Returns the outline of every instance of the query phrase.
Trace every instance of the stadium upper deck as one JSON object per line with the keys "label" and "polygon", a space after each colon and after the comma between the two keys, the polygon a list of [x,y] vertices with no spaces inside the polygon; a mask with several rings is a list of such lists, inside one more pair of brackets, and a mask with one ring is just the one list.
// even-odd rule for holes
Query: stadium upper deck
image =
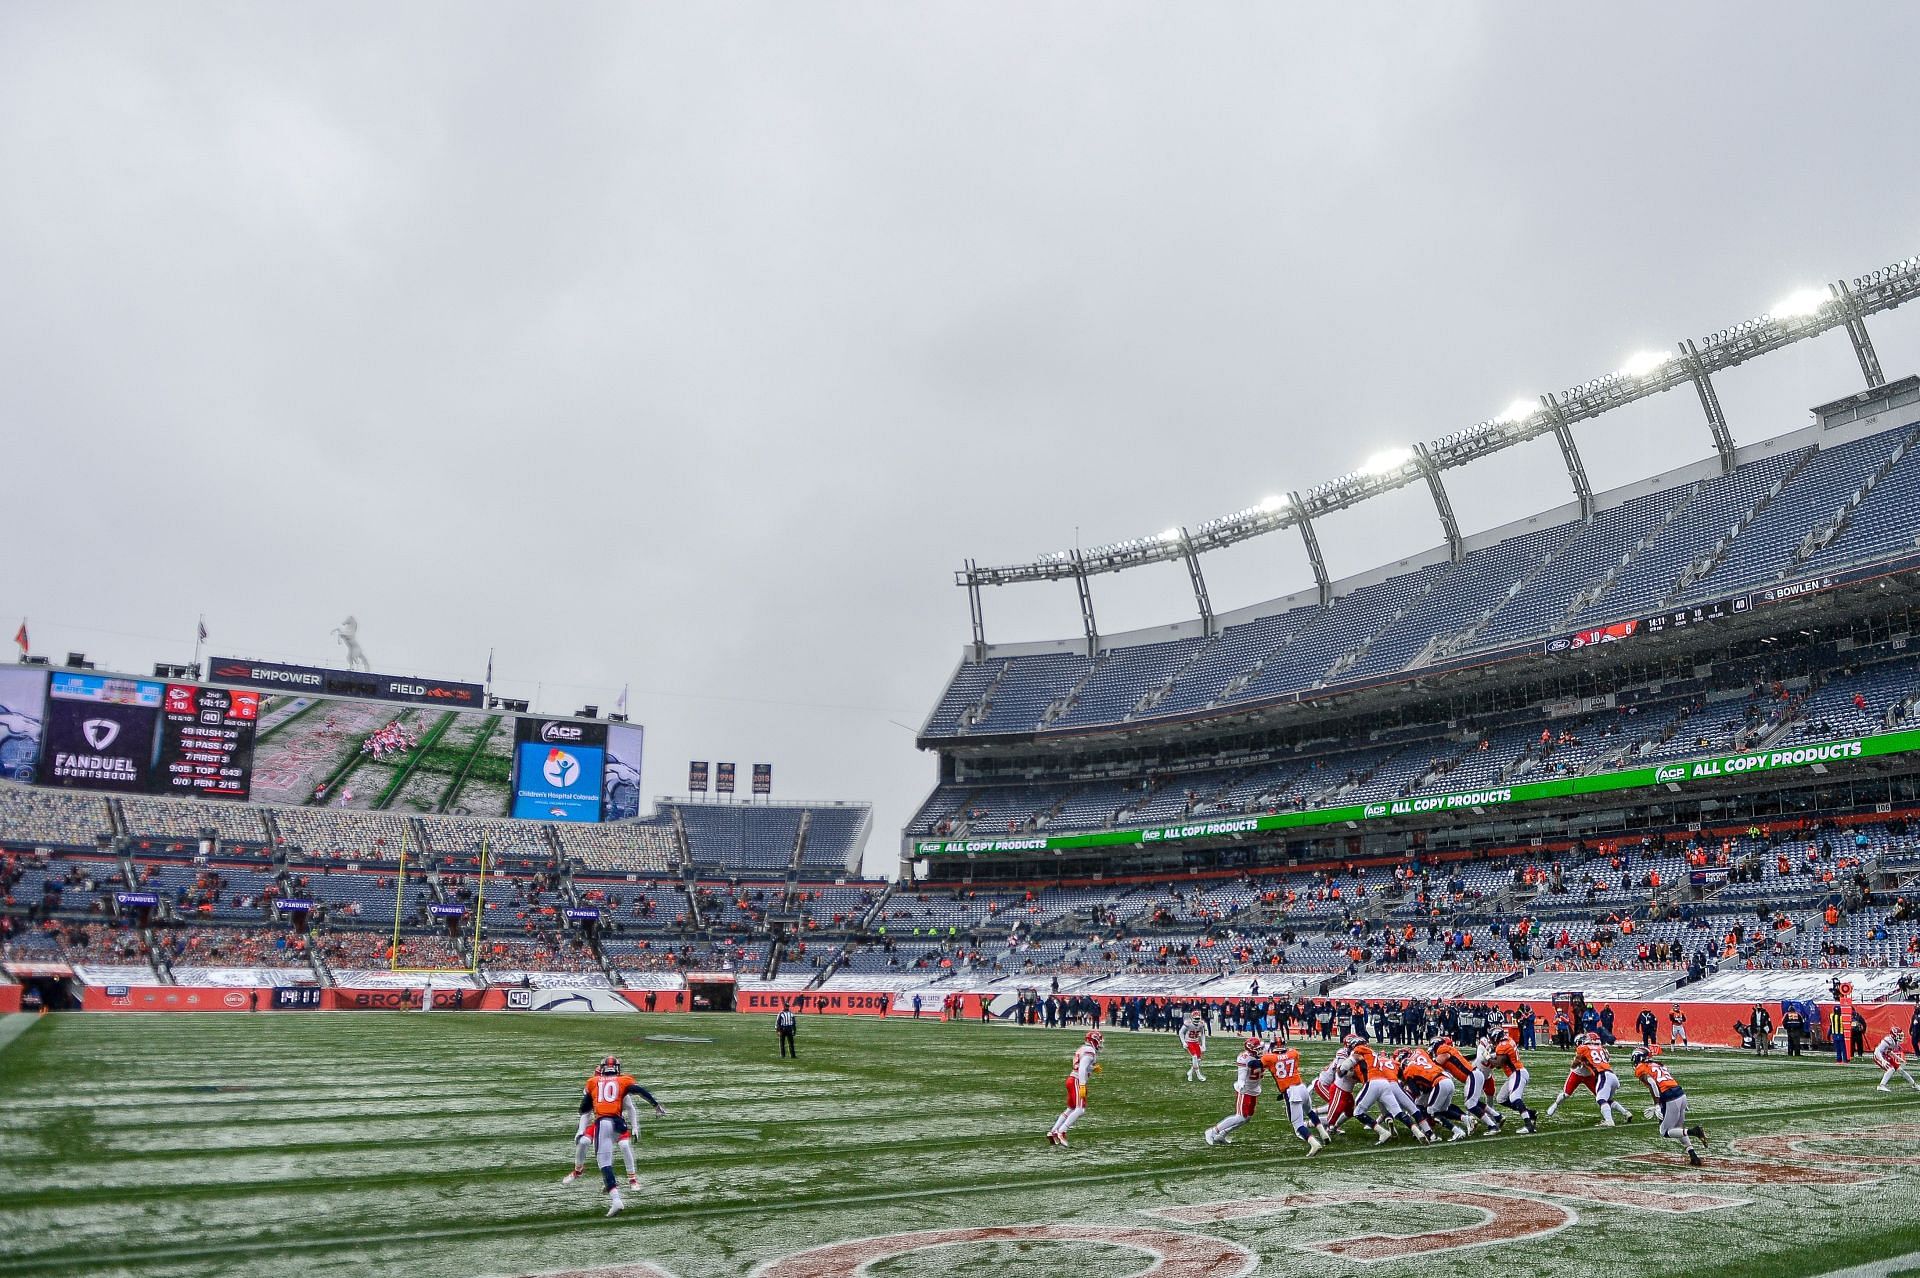
{"label": "stadium upper deck", "polygon": [[1741,613],[1805,591],[1826,591],[1877,568],[1890,572],[1920,563],[1915,514],[1920,498],[1920,378],[1910,378],[1820,409],[1816,424],[1740,450],[1730,470],[1712,459],[1597,496],[1588,515],[1573,503],[1464,541],[1457,559],[1445,545],[1367,574],[1332,584],[1326,604],[1315,594],[1295,595],[1219,617],[1100,639],[1091,655],[1083,639],[974,648],[956,671],[921,731],[923,746],[950,748],[1039,737],[1066,738],[1193,722],[1225,722],[1327,696],[1615,639],[1640,638],[1708,615]]}

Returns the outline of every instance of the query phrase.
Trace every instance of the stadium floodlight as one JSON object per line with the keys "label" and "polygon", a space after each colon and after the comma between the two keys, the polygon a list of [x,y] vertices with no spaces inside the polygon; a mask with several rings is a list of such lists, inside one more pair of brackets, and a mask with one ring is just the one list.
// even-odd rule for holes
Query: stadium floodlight
{"label": "stadium floodlight", "polygon": [[1825,291],[1817,288],[1805,288],[1792,293],[1769,309],[1767,317],[1775,320],[1801,318],[1817,314],[1830,299],[1830,295]]}
{"label": "stadium floodlight", "polygon": [[[1838,328],[1847,330],[1869,390],[1886,384],[1865,326],[1869,318],[1920,299],[1920,256],[1909,256],[1829,287],[1795,290],[1764,314],[1676,345],[1674,354],[1635,353],[1620,370],[1581,382],[1553,396],[1519,398],[1493,417],[1419,446],[1378,453],[1361,469],[1297,491],[1289,497],[1270,496],[1245,509],[1184,526],[1180,532],[1113,543],[1084,552],[1057,552],[1029,562],[983,567],[970,559],[954,581],[976,595],[981,586],[1076,579],[1210,552],[1281,529],[1297,527],[1310,539],[1312,520],[1421,480],[1437,487],[1438,471],[1467,465],[1550,432],[1558,436],[1572,473],[1580,470],[1568,428],[1677,386],[1692,384],[1699,392],[1723,467],[1732,465],[1733,447],[1711,379],[1749,361]],[[1590,499],[1580,473],[1574,476],[1584,506]]]}
{"label": "stadium floodlight", "polygon": [[1177,527],[1164,530],[1158,534],[1158,540],[1163,543],[1171,543],[1178,542],[1182,536],[1181,530]]}
{"label": "stadium floodlight", "polygon": [[1413,456],[1412,450],[1404,447],[1395,447],[1376,452],[1361,467],[1361,473],[1377,476],[1388,474],[1405,465]]}
{"label": "stadium floodlight", "polygon": [[1620,370],[1621,375],[1633,378],[1640,378],[1663,367],[1675,357],[1672,353],[1660,351],[1642,351],[1636,353],[1627,360]]}

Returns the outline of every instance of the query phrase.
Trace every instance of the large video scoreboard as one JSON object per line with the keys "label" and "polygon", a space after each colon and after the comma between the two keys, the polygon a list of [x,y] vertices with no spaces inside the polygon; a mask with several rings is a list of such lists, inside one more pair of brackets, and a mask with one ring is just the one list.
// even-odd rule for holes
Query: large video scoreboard
{"label": "large video scoreboard", "polygon": [[621,821],[639,816],[644,730],[628,722],[524,716],[488,708],[479,685],[213,658],[208,685],[37,667],[0,667],[0,779],[114,793],[581,822]]}

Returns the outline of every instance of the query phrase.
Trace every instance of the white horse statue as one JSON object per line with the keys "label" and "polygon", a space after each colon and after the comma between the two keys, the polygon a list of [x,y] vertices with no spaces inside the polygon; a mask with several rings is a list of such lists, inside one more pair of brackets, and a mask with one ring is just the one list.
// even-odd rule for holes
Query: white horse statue
{"label": "white horse statue", "polygon": [[358,623],[355,617],[350,616],[332,633],[347,648],[347,666],[349,670],[368,672],[371,668],[369,661],[357,639]]}

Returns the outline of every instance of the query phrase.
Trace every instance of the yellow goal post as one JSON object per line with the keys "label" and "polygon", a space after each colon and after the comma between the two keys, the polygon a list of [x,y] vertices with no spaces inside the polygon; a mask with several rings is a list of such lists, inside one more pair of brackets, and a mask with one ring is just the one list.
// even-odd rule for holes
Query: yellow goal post
{"label": "yellow goal post", "polygon": [[485,834],[481,838],[479,864],[479,887],[474,909],[474,922],[470,942],[471,961],[464,967],[436,966],[400,966],[400,939],[405,910],[405,877],[408,860],[407,837],[403,834],[401,839],[399,868],[397,872],[392,937],[389,956],[389,972],[402,974],[445,975],[472,975],[477,971],[485,906],[486,880],[489,863],[489,845]]}

